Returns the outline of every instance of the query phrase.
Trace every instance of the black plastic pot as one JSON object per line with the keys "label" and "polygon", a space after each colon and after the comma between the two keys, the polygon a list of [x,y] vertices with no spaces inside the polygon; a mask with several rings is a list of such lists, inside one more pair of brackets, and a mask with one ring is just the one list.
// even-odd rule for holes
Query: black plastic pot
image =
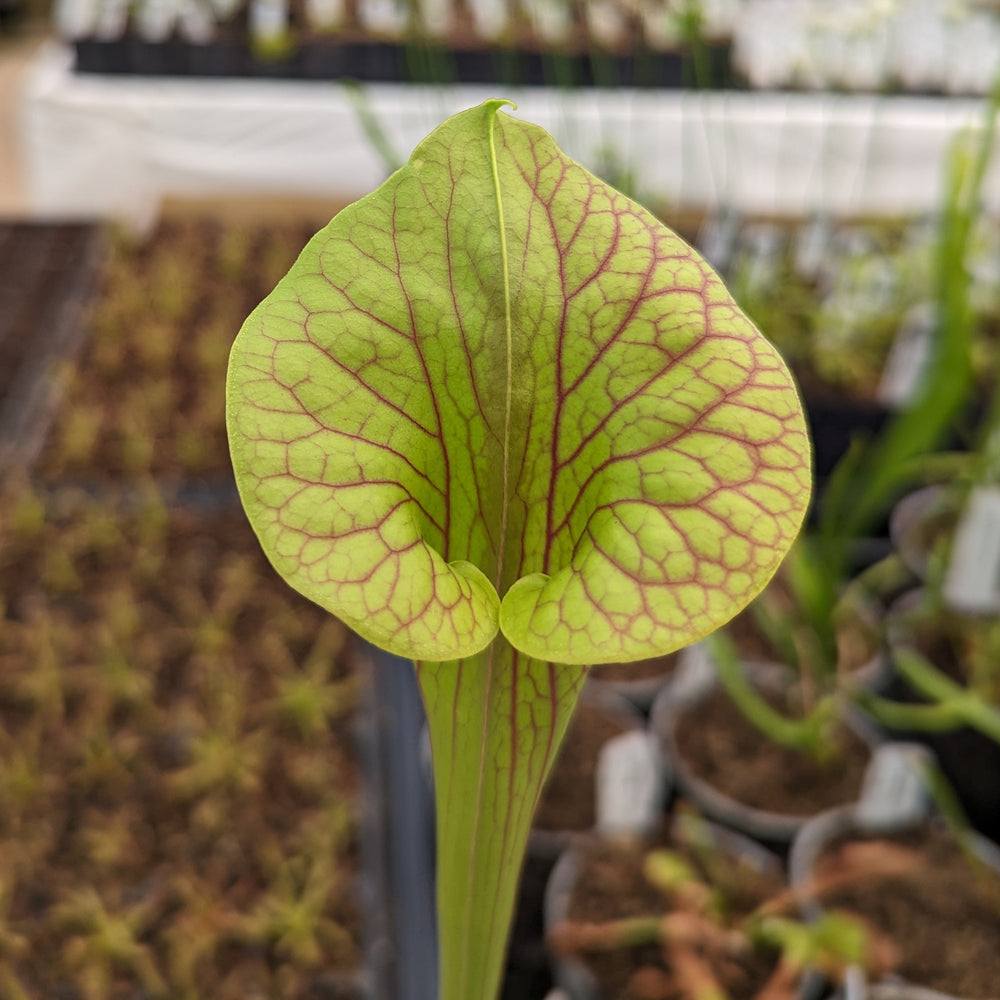
{"label": "black plastic pot", "polygon": [[[675,777],[678,790],[692,800],[704,815],[730,828],[770,845],[788,844],[811,816],[787,814],[749,806],[714,787],[696,773],[686,761],[677,744],[676,729],[679,720],[686,710],[701,703],[720,689],[721,685],[707,650],[701,658],[690,658],[686,669],[677,673],[672,682],[659,696],[651,712],[651,726],[660,741],[664,754]],[[779,664],[747,663],[743,667],[761,690],[777,690],[788,678],[789,670]],[[846,711],[843,724],[872,749],[879,743],[879,734],[860,714]],[[761,734],[762,742],[768,738]]]}
{"label": "black plastic pot", "polygon": [[[595,50],[571,53],[485,44],[480,47],[454,48],[438,41],[388,42],[372,38],[347,40],[302,34],[280,58],[269,59],[256,54],[246,34],[201,44],[190,43],[174,37],[154,43],[129,35],[107,41],[87,37],[74,41],[75,70],[80,73],[185,76],[221,76],[327,80],[352,79],[367,82],[494,84],[509,86],[548,86],[658,88],[676,89],[687,85],[689,55],[680,52],[640,50],[626,55]],[[712,79],[718,87],[732,86],[729,45],[717,44],[706,49]]]}
{"label": "black plastic pot", "polygon": [[890,537],[895,551],[908,569],[922,582],[926,579],[929,563],[943,534],[952,532],[959,515],[958,496],[945,485],[936,484],[909,493],[895,505],[890,516]]}
{"label": "black plastic pot", "polygon": [[600,668],[592,669],[588,683],[592,687],[610,690],[617,696],[625,699],[640,713],[647,715],[660,692],[668,684],[674,672],[680,668],[686,651],[682,649],[676,657],[663,657],[650,662],[662,667],[662,672],[635,678],[619,678],[611,679],[601,674]]}

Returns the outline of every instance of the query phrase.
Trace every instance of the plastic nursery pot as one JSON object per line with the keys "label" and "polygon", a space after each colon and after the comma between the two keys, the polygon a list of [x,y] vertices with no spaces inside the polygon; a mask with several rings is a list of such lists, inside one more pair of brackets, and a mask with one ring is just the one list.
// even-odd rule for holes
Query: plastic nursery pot
{"label": "plastic nursery pot", "polygon": [[656,826],[661,819],[670,781],[655,738],[647,729],[645,719],[629,701],[612,690],[588,682],[540,802],[529,841],[529,856],[555,860],[575,839],[596,830],[619,833],[642,833]]}
{"label": "plastic nursery pot", "polygon": [[[662,833],[644,838],[603,838],[597,835],[579,839],[562,853],[554,866],[546,888],[544,910],[546,935],[559,924],[572,919],[574,897],[582,882],[586,885],[589,867],[599,855],[626,857],[634,852],[641,857],[645,851],[661,846],[674,846],[682,837],[664,837]],[[641,951],[623,949],[613,968],[604,970],[605,985],[591,965],[577,955],[552,953],[551,958],[554,979],[559,991],[560,1000],[618,1000],[620,981],[637,967],[652,961],[659,949],[651,944]],[[777,855],[743,835],[697,818],[700,843],[721,852],[734,870],[739,865],[753,878],[777,887],[785,885],[784,867]],[[609,909],[615,909],[604,919],[614,919],[666,911],[666,900],[651,889],[648,908],[644,907],[633,885],[624,886],[622,879],[632,882],[637,875],[620,876],[610,869],[604,881],[610,884],[595,888],[598,895],[605,894]],[[672,832],[678,832],[679,824],[673,823]]]}
{"label": "plastic nursery pot", "polygon": [[648,713],[658,694],[670,680],[683,658],[685,650],[676,653],[632,663],[600,665],[590,668],[589,680],[592,685],[609,689],[626,699],[642,713]]}
{"label": "plastic nursery pot", "polygon": [[905,983],[887,983],[867,984],[863,983],[853,988],[847,987],[834,994],[833,1000],[961,1000],[948,994]]}
{"label": "plastic nursery pot", "polygon": [[[959,956],[954,965],[961,967],[976,963],[984,953],[996,955],[995,941],[1000,939],[1000,915],[996,908],[997,895],[973,908],[962,898],[962,885],[946,873],[939,854],[930,855],[924,879],[912,871],[896,875],[871,873],[852,883],[848,900],[839,896],[836,888],[820,904],[811,894],[811,886],[831,882],[822,863],[825,855],[846,842],[891,839],[911,849],[924,837],[936,844],[950,844],[953,857],[958,859],[971,884],[981,884],[984,876],[996,875],[996,890],[1000,894],[1000,847],[971,830],[962,848],[932,810],[921,773],[933,759],[928,749],[917,744],[885,743],[876,751],[859,802],[821,813],[803,826],[794,840],[789,858],[789,875],[806,917],[817,918],[826,906],[848,912],[862,912],[866,921],[902,947],[909,943],[910,931],[890,925],[903,914],[920,914],[934,921],[927,934],[934,936],[930,946],[925,938],[918,946],[932,962],[935,976],[951,955]],[[843,982],[833,994],[833,1000],[972,1000],[968,995],[941,991],[941,982],[931,984],[908,981],[904,975],[907,959],[902,957],[897,971],[872,982],[859,966],[849,968]],[[938,914],[929,899],[914,896],[898,879],[911,877],[920,888],[936,879],[943,880],[950,915]],[[945,936],[956,928],[977,927],[980,945],[970,951],[963,947],[951,952]],[[828,996],[819,977],[814,977],[807,994],[811,997]],[[872,901],[872,911],[856,902],[865,897]],[[975,990],[975,997],[994,987],[994,983]],[[984,930],[983,913],[989,926]]]}
{"label": "plastic nursery pot", "polygon": [[953,531],[959,514],[958,501],[954,491],[943,485],[937,484],[922,488],[904,496],[894,507],[890,516],[890,537],[894,549],[908,569],[921,581],[926,579],[929,564],[938,544],[945,536]]}
{"label": "plastic nursery pot", "polygon": [[[962,684],[966,683],[968,666],[965,661],[971,643],[963,624],[978,625],[979,621],[954,613],[926,612],[926,595],[922,589],[915,589],[905,593],[894,602],[885,617],[889,651],[889,679],[881,693],[888,699],[907,704],[927,702],[894,665],[894,654],[906,649],[914,649],[928,659],[941,673]],[[940,732],[894,729],[888,730],[893,738],[914,740],[931,748],[970,821],[978,829],[995,840],[1000,837],[1000,744],[985,734],[969,726],[957,726]]]}
{"label": "plastic nursery pot", "polygon": [[[811,760],[804,752],[783,748],[756,730],[736,708],[725,693],[706,648],[702,656],[689,658],[685,671],[680,671],[654,704],[649,722],[673,773],[678,791],[692,800],[705,816],[775,847],[790,842],[809,817],[833,805],[854,801],[860,789],[863,773],[880,736],[860,714],[846,708],[837,731],[843,745],[832,764]],[[778,697],[793,678],[790,670],[778,664],[744,663],[743,668],[759,690]],[[688,759],[697,752],[698,762]]]}
{"label": "plastic nursery pot", "polygon": [[827,996],[826,1000],[962,1000],[952,995],[902,982],[893,983],[885,982],[871,984],[865,982],[863,978],[855,977]]}

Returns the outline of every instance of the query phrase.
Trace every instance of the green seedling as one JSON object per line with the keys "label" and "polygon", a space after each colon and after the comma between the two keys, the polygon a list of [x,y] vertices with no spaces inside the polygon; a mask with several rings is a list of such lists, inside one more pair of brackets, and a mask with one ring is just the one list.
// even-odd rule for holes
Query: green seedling
{"label": "green seedling", "polygon": [[254,909],[241,923],[241,934],[248,942],[264,944],[278,957],[302,968],[318,968],[326,955],[351,949],[350,935],[327,912],[331,891],[337,889],[335,868],[330,857],[301,854],[284,860],[272,878],[269,890],[262,896]]}
{"label": "green seedling", "polygon": [[[785,888],[740,914],[733,898],[757,887],[759,901],[760,876],[750,867],[742,867],[739,858],[723,854],[716,845],[694,844],[697,862],[678,849],[656,848],[646,855],[643,870],[646,881],[664,896],[664,911],[596,922],[566,920],[551,928],[547,940],[559,955],[584,955],[654,945],[662,949],[664,968],[644,967],[635,972],[630,991],[649,1000],[728,1000],[729,995],[718,974],[736,961],[753,955],[774,957],[774,964],[765,982],[754,995],[754,1000],[793,1000],[799,993],[805,971],[816,969],[838,982],[851,964],[882,975],[895,959],[894,947],[857,917],[831,910],[808,924],[785,915],[803,898],[820,899],[831,892],[866,879],[909,872],[919,863],[912,851],[885,844],[856,846],[838,867],[793,890]],[[690,817],[684,835],[699,838],[700,821]]]}
{"label": "green seedling", "polygon": [[291,656],[285,645],[276,653],[286,660],[286,668],[277,679],[277,691],[274,703],[276,714],[293,728],[302,740],[308,740],[318,737],[331,721],[341,718],[357,706],[359,695],[358,677],[354,676],[336,679],[331,676],[336,657],[344,645],[344,631],[337,621],[331,620],[322,627],[300,668],[291,660]]}
{"label": "green seedling", "polygon": [[142,940],[143,934],[162,911],[163,899],[152,897],[119,909],[108,909],[98,893],[89,887],[75,891],[55,906],[53,920],[68,934],[63,951],[63,958],[86,1000],[99,1000],[109,995],[116,970],[126,970],[151,998],[167,997],[168,991],[152,951]]}
{"label": "green seedling", "polygon": [[772,614],[764,601],[754,605],[760,622],[815,693],[801,718],[791,718],[774,710],[740,672],[734,647],[722,634],[712,640],[722,682],[749,720],[774,741],[809,752],[818,758],[830,755],[832,729],[845,699],[854,698],[879,721],[908,728],[945,729],[966,721],[994,735],[1000,733],[1000,716],[989,706],[975,701],[917,654],[905,653],[897,665],[935,704],[912,707],[884,702],[856,683],[842,667],[837,633],[845,617],[857,613],[858,602],[890,594],[906,580],[897,558],[891,557],[848,586],[852,545],[867,534],[906,487],[943,473],[963,498],[973,482],[1000,478],[1000,393],[995,394],[990,412],[976,435],[979,447],[965,457],[940,452],[942,439],[960,425],[973,384],[972,354],[976,324],[969,263],[987,169],[992,158],[1000,89],[998,84],[985,108],[982,128],[955,141],[946,165],[948,180],[934,255],[932,291],[937,321],[930,362],[913,398],[874,441],[857,441],[834,469],[818,511],[816,532],[799,538],[784,567],[795,607],[783,614]]}
{"label": "green seedling", "polygon": [[235,939],[241,913],[222,897],[214,887],[185,874],[177,877],[172,888],[181,903],[178,912],[161,937],[165,956],[164,964],[169,981],[179,1000],[199,1000],[205,993],[199,986],[199,980],[204,978],[203,967],[213,965],[217,950],[225,942]]}
{"label": "green seedling", "polygon": [[372,643],[414,661],[429,721],[437,804],[441,1000],[491,1000],[496,994],[530,820],[591,664],[660,656],[710,634],[764,588],[799,529],[810,491],[810,450],[798,395],[781,357],[741,312],[707,264],[658,220],[569,159],[543,130],[500,112],[503,101],[491,101],[444,122],[380,189],[342,212],[310,242],[288,274],[247,320],[234,345],[227,384],[227,414],[233,463],[244,506],[270,560],[288,582]]}
{"label": "green seedling", "polygon": [[191,743],[191,763],[169,775],[164,784],[169,793],[184,801],[204,795],[230,794],[237,796],[253,793],[258,789],[263,762],[264,736],[259,730],[245,734],[235,731],[240,721],[226,712],[221,728],[214,728],[198,735]]}

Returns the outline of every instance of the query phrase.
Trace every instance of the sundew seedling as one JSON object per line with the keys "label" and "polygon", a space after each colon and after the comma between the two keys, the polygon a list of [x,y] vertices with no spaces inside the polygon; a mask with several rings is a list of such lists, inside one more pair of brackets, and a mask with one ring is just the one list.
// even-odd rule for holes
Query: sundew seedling
{"label": "sundew seedling", "polygon": [[338,214],[307,246],[286,277],[246,321],[232,350],[226,412],[234,469],[247,513],[273,565],[289,583],[376,645],[414,661],[430,725],[437,803],[440,1000],[492,1000],[498,989],[517,882],[533,811],[591,664],[660,656],[703,637],[734,615],[766,585],[799,529],[811,489],[810,449],[797,391],[780,356],[743,314],[706,263],[653,216],[570,160],[544,131],[500,111],[504,101],[490,101],[442,123],[378,190]]}

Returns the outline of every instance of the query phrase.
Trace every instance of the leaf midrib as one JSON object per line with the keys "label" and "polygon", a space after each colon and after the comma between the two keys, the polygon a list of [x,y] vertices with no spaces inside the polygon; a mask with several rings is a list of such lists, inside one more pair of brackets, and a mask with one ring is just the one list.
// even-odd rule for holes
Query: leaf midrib
{"label": "leaf midrib", "polygon": [[504,421],[502,441],[502,488],[497,563],[495,585],[498,596],[502,599],[503,568],[509,504],[510,444],[512,410],[513,350],[512,313],[509,261],[506,233],[504,209],[496,149],[496,116],[499,110],[495,107],[489,119],[489,155],[498,219],[503,285],[506,372],[505,379]]}
{"label": "leaf midrib", "polygon": [[[503,287],[506,368],[505,381],[504,421],[502,443],[502,488],[495,586],[498,597],[502,599],[502,579],[508,517],[511,417],[512,409],[513,345],[509,261],[505,224],[505,219],[496,148],[496,116],[499,108],[494,107],[488,121],[488,141],[490,165],[498,219]],[[470,866],[475,867],[482,839],[478,836],[478,829],[483,810],[482,803],[490,728],[488,724],[483,726],[479,758],[479,772],[477,778],[477,796],[472,835],[476,847],[470,854]],[[487,661],[486,691],[491,692],[496,654],[496,642],[490,645]],[[465,884],[468,888],[463,910],[468,915],[476,902],[471,893],[476,881],[471,870]],[[464,994],[468,986],[469,966],[466,952],[463,956],[461,980]]]}

